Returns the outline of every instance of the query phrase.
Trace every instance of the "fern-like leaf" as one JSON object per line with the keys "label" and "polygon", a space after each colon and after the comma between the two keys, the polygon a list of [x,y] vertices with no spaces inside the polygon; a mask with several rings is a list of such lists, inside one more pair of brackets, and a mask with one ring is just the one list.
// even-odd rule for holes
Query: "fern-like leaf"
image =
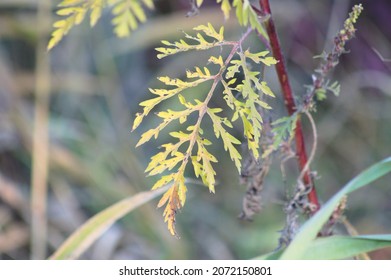
{"label": "fern-like leaf", "polygon": [[64,0],[58,4],[59,8],[56,13],[63,18],[55,22],[53,26],[55,29],[52,34],[48,44],[47,49],[50,50],[60,42],[64,36],[66,36],[73,27],[80,24],[89,12],[89,22],[91,27],[95,26],[101,17],[103,9],[109,6],[112,10],[113,18],[112,22],[114,26],[114,31],[118,37],[124,37],[130,35],[131,31],[135,30],[138,26],[138,22],[145,22],[146,16],[142,3],[150,9],[154,9],[153,0]]}
{"label": "fern-like leaf", "polygon": [[90,1],[72,0],[64,0],[57,6],[60,8],[56,13],[61,16],[66,18],[56,21],[53,25],[55,29],[49,42],[47,48],[49,50],[53,48],[74,26],[80,24],[84,20],[85,16],[89,9],[93,8],[94,13],[91,16],[91,23],[95,23],[95,20],[100,16],[97,7],[102,4],[102,0],[97,0],[96,5]]}
{"label": "fern-like leaf", "polygon": [[197,141],[198,149],[197,156],[192,156],[191,158],[194,169],[195,174],[197,178],[200,177],[205,185],[209,188],[210,192],[215,192],[215,177],[216,173],[213,168],[211,162],[217,162],[217,160],[205,147],[206,145],[210,145],[211,143],[209,140],[202,137],[197,137]]}
{"label": "fern-like leaf", "polygon": [[210,117],[213,123],[214,132],[217,138],[221,138],[223,141],[225,151],[228,151],[232,160],[233,160],[239,172],[241,168],[241,156],[237,149],[236,150],[235,144],[242,144],[239,140],[226,131],[223,125],[224,124],[229,127],[233,127],[232,126],[228,119],[217,116],[216,112],[217,113],[223,111],[220,108],[208,109],[207,113]]}
{"label": "fern-like leaf", "polygon": [[[192,41],[186,41],[182,39],[178,41],[171,43],[165,40],[162,41],[163,46],[164,45],[168,47],[164,47],[156,48],[157,51],[161,53],[156,56],[160,59],[180,52],[184,52],[192,50],[204,50],[212,48],[218,46],[224,45],[223,39],[224,27],[221,27],[218,33],[210,23],[206,25],[201,25],[192,29],[198,31],[202,31],[202,33],[197,33],[197,36],[192,36],[184,32],[186,38]],[[204,37],[205,35],[215,40],[212,41],[208,40]]]}
{"label": "fern-like leaf", "polygon": [[[153,156],[146,169],[149,176],[163,174],[161,178],[154,184],[153,189],[159,188],[167,184],[171,184],[170,189],[166,192],[158,203],[158,207],[166,206],[163,214],[171,234],[176,235],[175,224],[175,214],[185,205],[187,188],[184,177],[185,170],[189,162],[192,163],[195,176],[201,179],[211,192],[215,193],[216,173],[212,164],[217,162],[216,157],[206,148],[213,143],[203,135],[202,125],[204,116],[208,115],[212,122],[215,136],[223,141],[224,149],[228,152],[239,172],[241,168],[241,156],[236,146],[242,142],[233,136],[228,130],[234,126],[227,117],[220,116],[223,108],[209,108],[209,102],[220,82],[224,88],[223,95],[229,107],[234,110],[234,115],[240,116],[244,123],[245,137],[253,144],[249,145],[255,156],[259,157],[258,150],[262,119],[257,107],[271,108],[265,102],[261,100],[260,93],[267,95],[274,96],[270,89],[264,81],[260,81],[260,73],[252,70],[247,66],[248,61],[261,62],[268,66],[277,62],[268,56],[268,52],[253,53],[249,51],[241,52],[241,42],[248,36],[250,28],[238,42],[228,42],[224,40],[224,29],[220,28],[218,32],[210,23],[193,28],[198,32],[195,36],[184,33],[185,38],[175,42],[161,41],[165,47],[157,48],[159,58],[182,52],[196,50],[205,50],[215,47],[231,47],[231,51],[225,60],[220,56],[211,56],[207,61],[219,67],[218,72],[213,74],[207,67],[195,67],[193,71],[187,70],[185,79],[162,77],[158,78],[166,87],[149,91],[156,96],[140,103],[143,108],[142,112],[137,114],[133,124],[133,130],[139,126],[144,118],[159,104],[169,98],[177,97],[183,108],[175,111],[170,109],[163,111],[157,112],[156,116],[162,119],[160,124],[142,134],[137,146],[141,145],[153,138],[157,138],[161,130],[174,121],[186,125],[186,131],[174,131],[169,134],[174,140],[161,146],[162,150]],[[204,100],[199,100],[194,97],[189,101],[185,95],[187,89],[194,88],[207,81],[214,81]],[[197,122],[188,125],[188,116],[196,112],[198,113]],[[235,74],[242,71],[246,77],[234,87],[236,81]],[[233,91],[240,94],[241,98],[235,97]],[[199,1],[195,4],[200,5],[203,1]],[[237,55],[239,59],[232,59]]]}
{"label": "fern-like leaf", "polygon": [[[202,72],[198,67],[195,72],[187,71],[187,77],[196,80],[190,81],[183,81],[180,79],[172,79],[168,77],[159,77],[158,79],[165,84],[174,88],[170,89],[149,89],[151,93],[159,96],[142,102],[139,104],[144,107],[143,112],[137,114],[133,124],[132,130],[136,129],[140,124],[145,116],[158,104],[162,101],[180,94],[182,92],[187,89],[198,86],[200,84],[210,80],[213,78],[212,76]],[[163,127],[159,127],[159,131],[163,128],[173,120],[177,119],[184,118],[190,113],[198,109],[194,104],[189,103],[185,103],[185,106],[188,107],[187,111],[182,114],[178,112],[171,111],[163,112],[159,113],[161,117],[165,119],[165,123]],[[141,142],[137,146],[142,144],[144,141]],[[183,102],[183,96],[180,100]],[[151,137],[145,141],[146,143]]]}
{"label": "fern-like leaf", "polygon": [[217,0],[217,3],[221,3],[221,10],[222,10],[224,14],[224,18],[227,19],[229,18],[231,9],[231,5],[229,0]]}
{"label": "fern-like leaf", "polygon": [[293,138],[296,127],[298,115],[297,113],[294,114],[288,117],[283,117],[278,119],[272,123],[273,127],[272,129],[273,137],[273,143],[263,152],[262,157],[265,158],[269,156],[273,151],[277,150],[283,141],[289,141]]}
{"label": "fern-like leaf", "polygon": [[233,2],[233,6],[234,6],[236,10],[236,14],[238,21],[242,26],[246,26],[250,25],[253,29],[257,30],[264,38],[268,38],[268,37],[261,23],[262,23],[258,16],[256,12],[253,8],[250,2],[250,0],[234,0]]}
{"label": "fern-like leaf", "polygon": [[[232,60],[230,65],[227,70],[226,77],[229,81],[228,83],[223,83],[224,89],[224,98],[230,108],[235,110],[232,121],[235,121],[240,118],[243,124],[244,134],[247,140],[249,150],[251,151],[255,159],[259,158],[259,142],[261,134],[263,121],[259,111],[259,107],[266,109],[272,109],[266,102],[261,99],[262,94],[274,97],[273,93],[264,80],[263,82],[258,71],[252,71],[248,66],[248,59],[257,63],[262,63],[268,66],[278,63],[273,57],[268,57],[268,52],[267,51],[256,53],[251,53],[248,49],[244,52],[239,54],[240,58],[239,60]],[[231,88],[231,85],[236,82],[234,75],[242,69],[244,76],[242,83],[237,84],[235,88]],[[233,91],[239,92],[244,100],[240,100],[234,97]]]}
{"label": "fern-like leaf", "polygon": [[[146,21],[146,15],[142,6],[139,0],[108,0],[108,4],[112,6],[112,11],[113,17],[112,23],[114,26],[114,30],[115,34],[119,37],[126,37],[130,35],[132,31],[136,30],[138,27],[138,22],[142,23]],[[148,7],[153,8],[153,0],[143,0],[144,4]]]}

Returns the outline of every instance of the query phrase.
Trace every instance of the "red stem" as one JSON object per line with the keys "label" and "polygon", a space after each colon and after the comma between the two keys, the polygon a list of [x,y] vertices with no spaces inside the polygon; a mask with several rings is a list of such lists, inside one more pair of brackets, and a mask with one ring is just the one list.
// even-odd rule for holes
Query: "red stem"
{"label": "red stem", "polygon": [[[268,34],[273,55],[275,59],[279,61],[276,65],[276,69],[280,84],[282,89],[285,105],[290,116],[296,112],[296,106],[289,80],[280,44],[271,13],[269,2],[269,0],[260,0],[259,2],[263,14],[270,15],[269,19],[265,22],[266,30]],[[295,133],[296,151],[301,172],[306,164],[308,159],[307,158],[303,133],[300,119],[297,120]],[[308,199],[310,203],[316,206],[312,214],[316,212],[320,207],[315,187],[310,174],[310,170],[308,167],[307,170],[304,174],[303,181],[306,186],[311,186],[311,190],[308,195]]]}

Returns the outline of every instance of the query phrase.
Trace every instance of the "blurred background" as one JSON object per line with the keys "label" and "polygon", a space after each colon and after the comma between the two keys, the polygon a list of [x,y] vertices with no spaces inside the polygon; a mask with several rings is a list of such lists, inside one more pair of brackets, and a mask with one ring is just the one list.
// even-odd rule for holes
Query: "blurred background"
{"label": "blurred background", "polygon": [[[157,178],[146,178],[144,172],[151,155],[157,152],[157,147],[169,140],[164,132],[159,139],[136,149],[135,145],[142,132],[155,125],[158,120],[152,113],[136,132],[130,132],[135,113],[140,111],[139,102],[151,97],[147,87],[160,87],[157,76],[183,77],[185,70],[207,62],[208,52],[189,53],[158,60],[154,49],[162,39],[175,40],[182,35],[179,29],[191,32],[192,27],[210,22],[215,26],[226,25],[226,38],[237,39],[243,31],[233,18],[225,22],[221,11],[215,1],[206,1],[197,16],[185,17],[191,7],[188,0],[156,0],[154,11],[148,11],[149,20],[128,38],[119,40],[112,32],[110,11],[106,11],[96,26],[91,30],[87,20],[73,30],[50,52],[45,51],[54,20],[56,0],[45,11],[43,0],[0,0],[0,259],[38,259],[47,257],[88,218],[121,199],[149,189]],[[156,209],[157,200],[144,205],[113,226],[83,255],[82,259],[249,259],[268,252],[278,247],[279,232],[284,226],[283,204],[297,177],[296,161],[292,159],[285,164],[286,180],[282,176],[280,167],[281,161],[276,155],[265,182],[261,212],[250,222],[238,220],[246,187],[242,184],[234,166],[219,143],[211,149],[218,157],[216,194],[210,194],[206,188],[196,184],[190,184],[186,206],[177,216],[177,229],[181,239],[171,237],[163,221],[162,209]],[[317,172],[316,188],[323,203],[360,171],[391,154],[391,3],[387,0],[362,1],[364,11],[358,22],[356,38],[348,43],[347,49],[331,78],[341,83],[340,97],[330,96],[320,104],[314,117],[318,126],[318,150],[311,168]],[[305,92],[304,84],[311,84],[311,76],[319,61],[314,56],[331,50],[333,38],[356,1],[271,0],[272,10],[282,44],[295,94],[299,96]],[[346,216],[360,234],[391,233],[391,176],[386,176],[371,186],[349,196]],[[273,102],[275,117],[286,115],[273,67],[265,72],[268,83],[278,97]],[[252,35],[247,42],[255,52],[265,49],[257,37]],[[391,250],[381,250],[370,254],[373,259],[391,259]],[[312,146],[311,129],[304,120],[304,129],[307,136],[307,150]],[[164,107],[177,106],[167,101]],[[213,104],[219,107],[220,99]]]}

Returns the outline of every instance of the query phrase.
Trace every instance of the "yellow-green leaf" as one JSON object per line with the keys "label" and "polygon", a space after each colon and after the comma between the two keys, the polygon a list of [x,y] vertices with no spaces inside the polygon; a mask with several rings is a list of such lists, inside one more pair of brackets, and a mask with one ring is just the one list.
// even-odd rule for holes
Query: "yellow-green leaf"
{"label": "yellow-green leaf", "polygon": [[211,56],[208,61],[209,62],[213,63],[222,67],[223,67],[224,63],[222,57],[220,56],[217,58],[213,56]]}
{"label": "yellow-green leaf", "polygon": [[260,61],[264,63],[264,64],[268,66],[275,65],[278,61],[273,57],[267,57],[265,58],[261,58]]}
{"label": "yellow-green leaf", "polygon": [[92,5],[91,8],[90,21],[90,25],[91,27],[95,26],[98,20],[100,19],[102,12],[103,4],[104,6],[103,0],[94,0]]}
{"label": "yellow-green leaf", "polygon": [[202,5],[203,1],[204,0],[196,0],[197,7],[200,7]]}
{"label": "yellow-green leaf", "polygon": [[142,122],[143,116],[144,115],[142,115],[138,113],[137,112],[136,117],[134,120],[132,128],[132,131],[136,129],[140,124]]}
{"label": "yellow-green leaf", "polygon": [[227,20],[228,19],[230,15],[231,5],[229,0],[218,0],[217,3],[220,3],[221,1],[221,10],[223,11],[224,17]]}
{"label": "yellow-green leaf", "polygon": [[136,145],[136,147],[137,147],[143,144],[148,141],[154,136],[155,136],[155,138],[158,136],[159,130],[153,129],[149,129],[147,132],[143,133],[140,139]]}
{"label": "yellow-green leaf", "polygon": [[153,190],[163,187],[163,186],[168,184],[169,183],[173,180],[175,179],[175,175],[173,172],[172,174],[164,176],[153,185],[152,190]]}
{"label": "yellow-green leaf", "polygon": [[148,8],[152,10],[153,8],[154,10],[154,5],[153,0],[143,0],[143,2]]}
{"label": "yellow-green leaf", "polygon": [[275,97],[275,96],[271,89],[270,89],[265,81],[262,81],[261,84],[261,89],[263,93],[269,96],[274,97]]}
{"label": "yellow-green leaf", "polygon": [[184,206],[186,201],[186,197],[187,187],[185,185],[185,178],[183,176],[179,176],[181,177],[178,180],[178,196],[182,207]]}

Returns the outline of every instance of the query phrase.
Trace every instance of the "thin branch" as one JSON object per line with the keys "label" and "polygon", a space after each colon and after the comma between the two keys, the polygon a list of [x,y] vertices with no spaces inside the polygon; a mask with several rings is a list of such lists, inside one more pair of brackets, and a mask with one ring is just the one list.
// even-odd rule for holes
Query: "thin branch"
{"label": "thin branch", "polygon": [[319,66],[315,71],[312,77],[313,79],[313,84],[309,87],[305,97],[304,104],[307,107],[312,105],[314,97],[319,89],[327,89],[327,84],[328,82],[327,77],[333,69],[337,66],[339,62],[339,58],[342,54],[346,53],[345,46],[348,41],[354,38],[356,29],[355,30],[354,24],[357,20],[363,9],[361,4],[354,6],[347,20],[345,20],[343,29],[338,32],[333,41],[334,43],[332,51],[328,53],[324,53],[321,57],[323,57],[322,61]]}
{"label": "thin branch", "polygon": [[384,58],[383,56],[376,48],[372,47],[373,52],[379,57],[382,62],[387,63],[391,63],[391,59],[389,58]]}
{"label": "thin branch", "polygon": [[312,163],[316,153],[317,145],[317,136],[318,136],[315,122],[311,114],[307,111],[307,110],[303,112],[308,118],[310,122],[313,133],[313,143],[309,158],[308,159],[306,164],[303,168],[301,172],[299,178],[298,176],[298,181],[301,181],[303,178],[306,172],[310,172],[310,164]]}
{"label": "thin branch", "polygon": [[[260,0],[259,3],[262,11],[264,15],[270,15],[267,21],[265,21],[266,30],[268,34],[273,55],[279,62],[276,65],[276,69],[285,102],[284,102],[290,116],[297,111],[297,109],[289,81],[283,55],[272,16],[270,7],[269,0]],[[299,118],[298,118],[295,131],[296,153],[297,153],[300,170],[303,171],[308,162],[301,122]],[[303,181],[305,185],[309,186],[311,190],[308,195],[309,202],[315,206],[313,213],[317,211],[320,207],[316,191],[310,173],[309,169],[304,172]]]}

